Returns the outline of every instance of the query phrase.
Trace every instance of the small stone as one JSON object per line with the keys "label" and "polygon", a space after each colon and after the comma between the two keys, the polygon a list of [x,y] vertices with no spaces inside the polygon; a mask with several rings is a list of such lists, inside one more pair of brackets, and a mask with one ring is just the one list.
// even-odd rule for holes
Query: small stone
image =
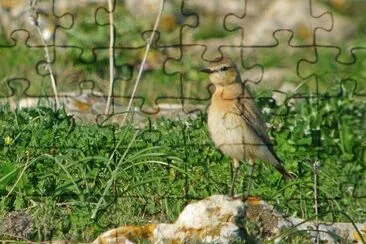
{"label": "small stone", "polygon": [[31,217],[28,212],[24,211],[14,211],[9,213],[3,217],[0,222],[0,234],[2,233],[6,235],[9,235],[10,237],[23,238],[27,239],[28,235],[31,233],[32,229],[32,222]]}

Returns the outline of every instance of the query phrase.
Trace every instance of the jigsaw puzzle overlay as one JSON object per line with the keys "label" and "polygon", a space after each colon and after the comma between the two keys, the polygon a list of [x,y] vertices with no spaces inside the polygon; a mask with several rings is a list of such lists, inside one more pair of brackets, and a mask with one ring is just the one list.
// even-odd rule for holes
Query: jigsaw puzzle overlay
{"label": "jigsaw puzzle overlay", "polygon": [[[306,79],[307,90],[297,89],[291,96],[306,96],[310,92],[315,96],[321,96],[319,89],[319,78],[323,91],[335,86],[330,81],[335,69],[343,78],[353,80],[358,84],[358,75],[348,71],[361,63],[365,48],[361,46],[344,46],[344,40],[357,31],[349,19],[331,12],[323,5],[317,1],[276,1],[268,5],[267,0],[256,3],[249,1],[230,1],[226,3],[214,1],[207,5],[188,1],[169,1],[165,3],[163,15],[144,69],[146,70],[135,99],[135,103],[139,110],[147,113],[157,113],[168,104],[180,104],[184,112],[191,112],[190,104],[205,104],[210,95],[208,90],[202,91],[207,84],[203,77],[195,74],[198,68],[219,57],[228,56],[241,64],[242,79],[251,83],[256,87],[268,87],[273,91],[287,95],[290,88],[281,82],[286,78],[295,86]],[[13,69],[2,79],[3,87],[1,96],[12,102],[18,102],[19,96],[23,99],[55,96],[48,80],[49,73],[45,67],[44,48],[35,27],[37,23],[49,50],[50,61],[54,70],[58,85],[57,89],[61,95],[75,97],[84,93],[98,97],[89,103],[102,103],[108,91],[108,72],[107,72],[109,41],[106,37],[109,28],[108,9],[98,1],[90,4],[90,13],[85,20],[77,10],[82,3],[62,3],[58,1],[39,1],[36,8],[30,9],[26,1],[2,1],[2,12],[3,34],[8,38],[1,45],[4,54],[16,49],[17,53],[32,52],[31,59],[27,61],[26,76],[22,70]],[[113,12],[122,11],[114,18],[114,74],[113,95],[115,102],[113,111],[121,111],[131,95],[133,85],[145,48],[146,43],[151,33],[152,23],[158,11],[158,2],[150,1],[143,1],[146,11],[132,12],[133,3],[114,1]],[[133,23],[141,17],[148,19],[148,24]],[[153,89],[159,83],[167,84],[165,89]],[[130,11],[134,19],[126,18],[125,11]],[[360,91],[354,90],[355,95],[360,96],[366,95]],[[125,30],[117,28],[122,24],[129,27]],[[298,62],[289,64],[289,57]],[[336,96],[340,91],[335,89],[332,95]],[[278,55],[270,60],[268,54]],[[71,63],[75,63],[76,67],[71,70]],[[322,69],[321,78],[319,72],[319,65]],[[289,55],[283,55],[283,50],[287,51]],[[212,26],[216,26],[215,31],[211,31]],[[323,67],[325,63],[329,63],[329,67]],[[102,113],[103,109],[94,113]]]}
{"label": "jigsaw puzzle overlay", "polygon": [[[111,10],[105,0],[75,1],[67,0],[0,0],[0,87],[0,105],[8,104],[12,110],[43,106],[55,109],[57,105],[65,107],[66,112],[74,118],[77,124],[94,124],[102,131],[89,136],[94,139],[104,134],[111,134],[112,141],[101,150],[104,154],[116,148],[125,149],[130,146],[119,144],[118,139],[123,133],[114,127],[109,131],[111,123],[123,124],[126,117],[126,111],[131,100],[135,127],[139,129],[142,143],[135,147],[140,149],[152,145],[158,145],[171,132],[158,129],[153,123],[160,118],[167,118],[173,121],[185,121],[179,129],[176,141],[169,142],[173,152],[188,148],[201,155],[192,129],[205,128],[207,108],[214,89],[206,74],[201,73],[200,69],[219,59],[228,57],[237,64],[242,81],[249,87],[268,122],[270,137],[277,135],[276,140],[290,141],[285,151],[298,153],[304,158],[292,165],[299,177],[309,171],[315,162],[332,165],[322,152],[325,147],[347,162],[357,159],[347,157],[347,151],[356,152],[365,161],[366,143],[339,149],[338,142],[327,138],[337,134],[345,140],[350,132],[342,130],[342,124],[347,121],[356,108],[342,106],[343,97],[365,102],[366,94],[366,83],[365,76],[366,60],[365,25],[360,13],[366,9],[366,3],[338,0],[246,0],[210,1],[176,0],[164,1],[164,8],[145,63],[141,66],[147,43],[154,31],[153,26],[162,1],[156,0],[113,0]],[[165,201],[181,201],[185,203],[190,200],[204,197],[195,193],[192,180],[187,176],[196,170],[202,170],[202,180],[212,187],[207,190],[208,194],[223,185],[227,185],[226,179],[212,179],[209,170],[212,165],[204,161],[204,169],[197,169],[198,162],[186,162],[184,170],[186,176],[181,195],[171,194],[168,189],[161,197]],[[69,145],[64,144],[55,137],[46,143],[30,145],[44,152],[74,150],[84,156],[85,147],[71,140]],[[359,185],[346,182],[341,186],[344,195],[322,194],[323,204],[340,200],[347,194],[342,188],[352,189],[352,199],[366,199],[364,184]],[[312,197],[300,199],[292,195],[287,197],[288,201],[311,201]],[[143,72],[135,95],[134,88],[136,79],[141,68]],[[212,144],[208,136],[203,144],[211,154]],[[332,117],[335,111],[333,105],[344,113],[338,117]],[[124,192],[118,198],[140,198]],[[258,178],[266,166],[258,165],[258,173],[253,176]],[[302,131],[295,126],[299,123],[308,123]],[[155,199],[154,190],[143,199]],[[110,30],[111,24],[114,37],[110,49]],[[217,151],[217,161],[226,160]],[[325,124],[322,118],[331,118],[332,122]],[[307,149],[317,156],[311,160]],[[166,176],[174,178],[169,167]],[[100,212],[108,211],[103,202]],[[113,67],[110,73],[110,56],[113,60]],[[282,124],[293,124],[292,128],[285,128]],[[113,208],[122,206],[119,201]],[[113,24],[109,17],[113,12]],[[365,132],[364,127],[355,129]],[[331,132],[325,136],[324,129]],[[112,107],[107,107],[110,98]],[[111,74],[114,82],[110,86]],[[358,117],[365,119],[365,114]],[[326,181],[325,175],[321,180]]]}

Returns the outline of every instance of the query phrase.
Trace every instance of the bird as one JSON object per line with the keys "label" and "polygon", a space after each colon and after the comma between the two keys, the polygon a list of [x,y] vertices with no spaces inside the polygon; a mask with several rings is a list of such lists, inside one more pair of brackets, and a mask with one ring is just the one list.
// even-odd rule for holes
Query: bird
{"label": "bird", "polygon": [[249,171],[247,187],[245,197],[249,197],[254,164],[259,160],[265,161],[271,165],[281,173],[284,179],[290,179],[294,176],[287,172],[281,159],[277,156],[270,138],[267,133],[267,128],[263,116],[256,103],[254,98],[246,85],[242,81],[237,67],[233,61],[225,57],[223,58],[218,58],[205,68],[200,70],[208,74],[210,82],[214,85],[215,89],[211,97],[211,102],[208,109],[207,123],[210,136],[217,148],[224,154],[232,158],[232,162],[231,173],[232,179],[230,191],[229,195],[234,196],[234,186],[237,174],[240,167],[240,162],[245,160],[249,166]]}

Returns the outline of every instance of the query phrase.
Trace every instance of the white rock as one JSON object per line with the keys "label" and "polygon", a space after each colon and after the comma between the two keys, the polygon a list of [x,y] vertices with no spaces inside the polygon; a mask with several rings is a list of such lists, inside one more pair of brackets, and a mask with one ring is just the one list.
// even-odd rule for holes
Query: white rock
{"label": "white rock", "polygon": [[231,221],[233,217],[238,215],[244,211],[244,206],[242,201],[238,200],[233,200],[230,197],[221,195],[215,195],[208,198],[198,202],[188,205],[182,212],[179,216],[175,224],[185,228],[192,228],[197,229],[209,227],[214,227],[221,224],[224,219],[228,217],[227,221]]}
{"label": "white rock", "polygon": [[[96,239],[93,243],[131,243],[129,239],[135,238],[147,240],[152,243],[238,243],[251,240],[252,237],[246,236],[245,226],[238,224],[248,221],[260,227],[261,231],[254,237],[260,242],[265,242],[274,238],[276,243],[280,241],[281,237],[278,237],[283,229],[295,228],[294,230],[306,232],[311,239],[316,237],[316,231],[307,231],[316,229],[316,222],[292,217],[287,217],[276,211],[274,207],[266,202],[257,198],[250,198],[245,201],[233,199],[227,196],[218,195],[214,195],[203,200],[187,205],[174,224],[150,224],[143,226],[125,226],[105,232]],[[346,240],[361,243],[361,238],[351,223],[328,223],[319,221],[320,240],[332,243],[338,240],[333,237],[338,236]],[[366,223],[362,224],[355,224],[359,230],[366,230]],[[254,233],[247,233],[251,235]]]}

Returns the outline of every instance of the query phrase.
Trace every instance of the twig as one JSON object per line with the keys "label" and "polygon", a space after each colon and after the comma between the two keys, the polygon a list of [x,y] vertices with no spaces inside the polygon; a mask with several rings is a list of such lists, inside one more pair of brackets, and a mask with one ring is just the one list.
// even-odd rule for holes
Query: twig
{"label": "twig", "polygon": [[[141,76],[143,72],[143,68],[145,64],[151,45],[154,39],[155,34],[159,24],[161,16],[162,13],[164,8],[164,4],[165,0],[161,0],[161,2],[157,18],[156,18],[152,33],[147,43],[143,59],[139,69],[137,77],[135,83],[128,106],[126,111],[129,112],[131,108],[133,100],[140,82]],[[127,113],[122,122],[122,126],[123,126],[129,113]]]}
{"label": "twig", "polygon": [[40,35],[42,42],[42,43],[44,46],[46,61],[47,63],[46,68],[48,71],[50,76],[52,88],[53,88],[54,96],[55,96],[56,108],[58,108],[60,107],[60,103],[59,101],[57,87],[53,72],[51,65],[48,48],[47,49],[47,45],[42,37],[42,34],[40,30],[39,26],[37,26],[37,29]]}
{"label": "twig", "polygon": [[[41,42],[44,48],[46,61],[47,62],[46,67],[49,73],[52,87],[53,88],[53,92],[55,97],[56,109],[60,107],[60,103],[59,101],[57,87],[56,82],[52,68],[51,63],[51,61],[47,44],[43,37],[42,32],[39,25],[38,20],[37,21],[38,16],[34,17],[36,18],[34,22],[35,24],[35,26],[39,34]],[[34,7],[36,3],[36,1],[29,1],[30,9],[34,9]]]}
{"label": "twig", "polygon": [[[141,64],[139,70],[131,96],[129,103],[126,110],[126,114],[123,119],[121,125],[121,127],[123,127],[125,123],[128,116],[129,116],[133,100],[136,92],[143,72],[143,68],[145,64],[149,50],[153,40],[154,40],[155,33],[158,27],[160,20],[160,18],[164,8],[164,4],[165,0],[161,0],[161,4],[159,10],[157,18],[156,18],[152,33],[147,43],[143,59]],[[114,157],[116,152],[123,140],[122,141],[122,137],[117,143],[113,151],[110,156],[110,161]],[[96,212],[94,212],[92,218],[95,217]]]}
{"label": "twig", "polygon": [[105,112],[106,115],[109,114],[110,110],[111,103],[113,91],[114,79],[114,26],[113,11],[113,7],[112,0],[108,0],[109,23],[110,36],[109,53],[109,90]]}
{"label": "twig", "polygon": [[313,164],[313,184],[314,202],[315,221],[316,231],[317,231],[316,238],[316,243],[319,244],[320,238],[319,228],[318,215],[318,195],[317,191],[318,187],[318,178],[317,180],[318,172],[319,163],[318,161],[314,161]]}

